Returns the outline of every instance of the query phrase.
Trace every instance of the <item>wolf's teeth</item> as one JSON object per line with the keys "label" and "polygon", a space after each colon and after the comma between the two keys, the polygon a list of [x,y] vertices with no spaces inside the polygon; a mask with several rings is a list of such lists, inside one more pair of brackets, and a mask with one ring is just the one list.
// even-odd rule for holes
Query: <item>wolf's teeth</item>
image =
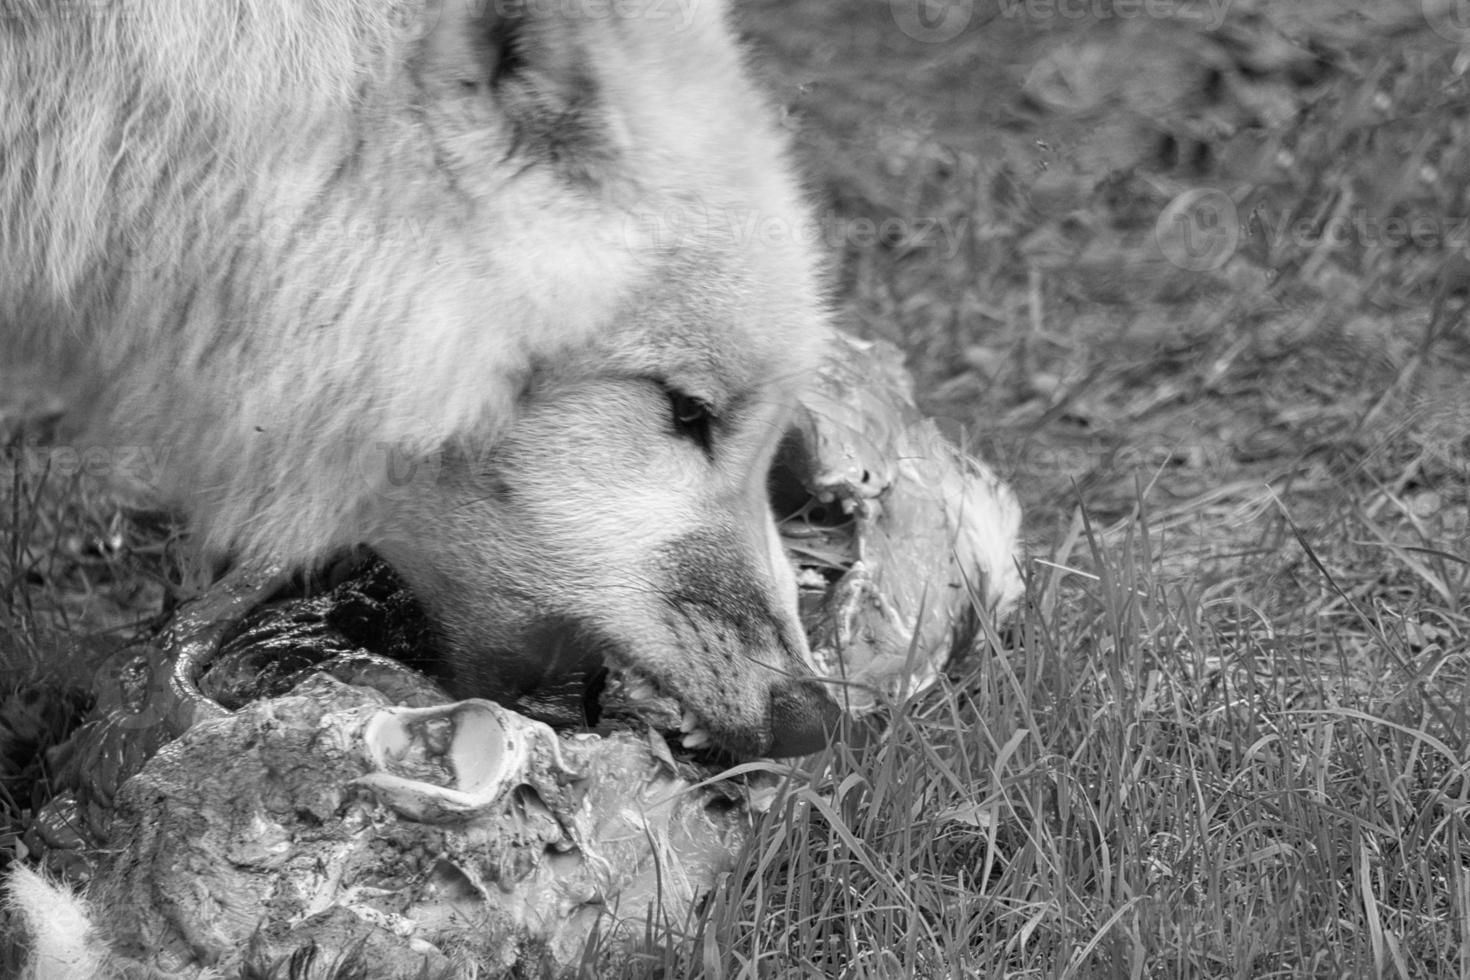
{"label": "wolf's teeth", "polygon": [[698,718],[690,709],[684,709],[680,723],[680,731],[686,733],[690,733],[694,732],[698,725]]}
{"label": "wolf's teeth", "polygon": [[682,743],[684,748],[692,750],[702,747],[710,743],[711,737],[708,732],[702,729],[697,729],[688,733],[683,736]]}

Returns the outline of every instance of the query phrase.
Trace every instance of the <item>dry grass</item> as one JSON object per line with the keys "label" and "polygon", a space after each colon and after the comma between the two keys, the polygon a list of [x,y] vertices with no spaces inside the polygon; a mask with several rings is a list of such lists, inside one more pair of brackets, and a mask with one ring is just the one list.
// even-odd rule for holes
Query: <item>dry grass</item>
{"label": "dry grass", "polygon": [[[1056,6],[977,5],[971,29],[943,45],[906,38],[880,0],[745,0],[744,12],[778,94],[801,126],[800,149],[829,210],[845,326],[901,343],[931,412],[1011,479],[1028,506],[1030,596],[1017,621],[939,690],[891,711],[883,739],[851,739],[789,785],[727,886],[677,940],[648,950],[645,975],[666,977],[1470,977],[1470,685],[1470,344],[1465,325],[1470,168],[1469,57],[1435,33],[1420,6],[1332,0],[1234,2],[1216,30],[1182,20],[1027,16]],[[0,654],[30,664],[38,643],[118,623],[84,620],[114,606],[142,622],[161,605],[160,564],[125,557],[163,546],[160,532],[126,533],[108,558],[87,543],[118,540],[104,505],[60,494],[37,501],[16,492],[0,518]],[[1185,269],[1165,259],[1154,230],[1169,203],[1185,192],[1223,191],[1238,214],[1238,241],[1213,268]],[[1419,222],[1419,236],[1394,236],[1390,221]]]}

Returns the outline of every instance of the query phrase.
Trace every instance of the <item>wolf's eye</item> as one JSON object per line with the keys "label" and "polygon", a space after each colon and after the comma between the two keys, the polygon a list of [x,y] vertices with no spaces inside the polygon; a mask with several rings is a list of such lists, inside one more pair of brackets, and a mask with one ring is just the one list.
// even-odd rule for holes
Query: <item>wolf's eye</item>
{"label": "wolf's eye", "polygon": [[676,390],[669,390],[669,396],[673,429],[677,435],[693,440],[708,453],[711,445],[711,427],[713,419],[710,405],[701,399]]}

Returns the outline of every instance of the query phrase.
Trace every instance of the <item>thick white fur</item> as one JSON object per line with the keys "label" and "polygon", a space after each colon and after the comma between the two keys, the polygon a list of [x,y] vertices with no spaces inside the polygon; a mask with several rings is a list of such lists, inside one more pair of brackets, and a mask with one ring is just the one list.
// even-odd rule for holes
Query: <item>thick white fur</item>
{"label": "thick white fur", "polygon": [[64,886],[51,883],[25,867],[17,867],[7,878],[5,901],[7,907],[22,919],[30,955],[25,971],[18,980],[100,980],[111,975],[106,966],[106,953],[96,936],[85,903]]}
{"label": "thick white fur", "polygon": [[[65,365],[79,400],[96,405],[94,436],[115,445],[147,444],[160,452],[159,491],[193,514],[210,547],[297,562],[362,539],[383,505],[362,473],[382,444],[427,451],[459,436],[491,441],[512,417],[515,394],[529,367],[600,340],[611,356],[645,351],[653,335],[610,325],[640,295],[680,273],[711,309],[739,309],[730,322],[683,327],[744,350],[781,352],[776,368],[799,377],[821,343],[819,280],[809,248],[743,243],[731,228],[752,216],[796,229],[806,218],[766,109],[746,81],[719,2],[649,3],[619,17],[620,4],[593,4],[565,30],[598,85],[614,150],[593,191],[514,158],[511,130],[486,101],[462,95],[453,76],[456,47],[433,44],[468,0],[426,6],[417,0],[151,0],[77,5],[66,0],[0,0],[0,351],[26,350]],[[667,241],[667,222],[711,215],[698,244]]]}
{"label": "thick white fur", "polygon": [[[95,441],[153,450],[157,491],[192,516],[206,547],[251,558],[304,564],[358,542],[373,546],[401,572],[434,621],[457,693],[509,697],[584,652],[643,669],[687,703],[722,745],[740,754],[809,752],[835,708],[812,684],[789,571],[774,546],[763,481],[786,417],[829,336],[808,220],[769,109],[751,87],[718,0],[648,0],[638,3],[442,0],[0,0],[0,347],[62,368]],[[672,421],[673,391],[700,398],[718,417],[718,438],[700,446]],[[438,475],[406,485],[389,477],[384,447]]]}

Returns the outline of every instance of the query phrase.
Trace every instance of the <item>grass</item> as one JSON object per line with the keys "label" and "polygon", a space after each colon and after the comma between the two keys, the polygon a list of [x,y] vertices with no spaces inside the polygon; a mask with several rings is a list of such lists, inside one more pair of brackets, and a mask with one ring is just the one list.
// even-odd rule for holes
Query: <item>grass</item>
{"label": "grass", "polygon": [[[850,738],[786,785],[726,884],[697,918],[643,951],[632,973],[661,977],[1470,978],[1470,414],[1465,192],[1470,183],[1470,58],[1433,30],[1440,6],[1311,0],[1286,5],[1236,0],[1216,30],[1181,19],[1040,16],[1050,6],[976,5],[972,27],[946,44],[922,44],[899,31],[887,1],[746,0],[741,12],[773,89],[799,126],[798,148],[828,217],[843,326],[903,345],[930,413],[1009,478],[1027,505],[1028,594],[1020,612],[936,689],[883,714],[883,738]],[[148,626],[178,585],[163,530],[129,522],[84,492],[16,486],[0,520],[0,655],[34,673],[56,643]],[[1159,214],[1188,192],[1225,194],[1238,217],[1234,246],[1207,269],[1171,264],[1154,235]],[[877,244],[861,233],[886,222],[893,233]],[[1425,234],[1390,234],[1395,219]]]}
{"label": "grass", "polygon": [[1380,616],[1361,625],[1382,639],[1377,659],[1324,662],[1317,637],[1266,630],[1256,610],[1210,601],[1154,576],[1159,556],[1144,512],[1111,547],[1095,532],[1085,538],[1092,577],[1068,576],[1056,587],[1036,582],[1006,656],[988,657],[938,691],[893,712],[887,737],[863,749],[835,748],[821,777],[795,783],[694,936],[660,975],[674,977],[1410,977],[1470,975],[1470,953],[1463,953],[1470,891],[1464,688],[1450,676],[1463,666],[1463,655],[1441,649],[1405,664],[1403,638]]}

